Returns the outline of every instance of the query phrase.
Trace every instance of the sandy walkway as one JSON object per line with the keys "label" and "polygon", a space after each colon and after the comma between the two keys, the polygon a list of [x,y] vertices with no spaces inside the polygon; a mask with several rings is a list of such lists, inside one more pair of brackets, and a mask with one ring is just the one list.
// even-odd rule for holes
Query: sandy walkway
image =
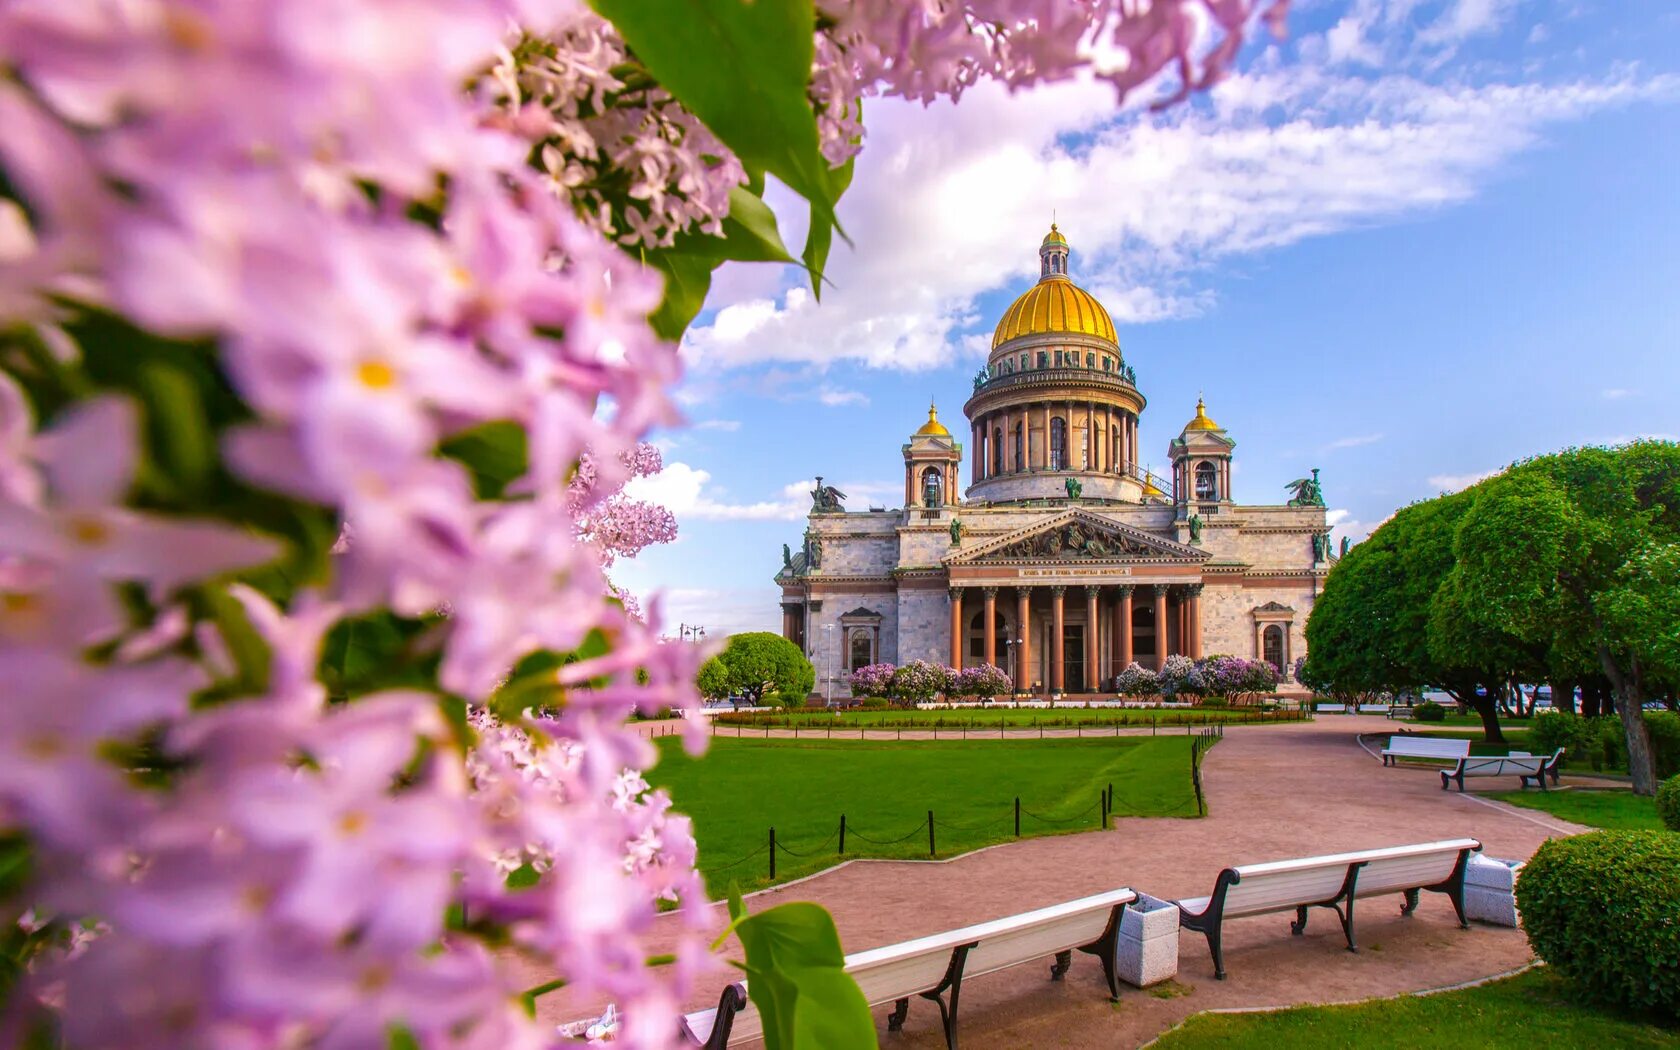
{"label": "sandy walkway", "polygon": [[[1546,815],[1440,789],[1438,776],[1428,768],[1387,769],[1357,745],[1356,735],[1393,729],[1383,718],[1332,716],[1307,724],[1231,728],[1204,764],[1211,814],[1203,819],[1126,818],[1110,830],[1012,843],[945,862],[859,861],[751,898],[754,911],[785,900],[815,900],[833,912],[847,951],[857,951],[1121,886],[1169,898],[1207,894],[1219,870],[1227,865],[1461,836],[1477,837],[1490,857],[1525,858],[1546,838],[1583,830]],[[961,992],[962,1044],[966,1047],[1127,1047],[1147,1041],[1190,1014],[1212,1008],[1345,1001],[1450,985],[1515,969],[1532,958],[1521,931],[1479,925],[1460,931],[1446,898],[1428,893],[1414,918],[1399,916],[1399,896],[1361,901],[1357,921],[1361,953],[1346,952],[1333,914],[1316,912],[1305,937],[1288,936],[1288,916],[1255,917],[1226,925],[1227,981],[1216,982],[1204,940],[1186,930],[1181,940],[1178,996],[1166,997],[1124,986],[1121,1004],[1108,1003],[1096,960],[1078,955],[1066,982],[1051,984],[1045,967],[1025,966],[965,982]],[[916,999],[903,1032],[886,1033],[883,1009],[876,1011],[883,1047],[943,1047],[936,1005]],[[592,1005],[550,996],[541,1011],[557,1021],[584,1015]],[[710,1006],[717,988],[700,998]],[[1502,780],[1488,789],[1515,788]]]}

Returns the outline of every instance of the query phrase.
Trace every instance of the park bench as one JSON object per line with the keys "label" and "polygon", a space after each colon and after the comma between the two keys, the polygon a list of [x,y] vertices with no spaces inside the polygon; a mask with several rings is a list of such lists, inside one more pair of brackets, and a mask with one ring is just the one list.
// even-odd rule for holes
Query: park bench
{"label": "park bench", "polygon": [[1390,705],[1385,703],[1367,704],[1362,703],[1357,706],[1357,714],[1380,714],[1387,715]]}
{"label": "park bench", "polygon": [[[845,970],[857,983],[869,1005],[895,1004],[888,1018],[889,1031],[900,1031],[913,995],[938,1003],[948,1050],[956,1050],[959,993],[963,980],[1053,956],[1051,980],[1062,980],[1075,950],[1099,956],[1112,998],[1119,999],[1115,963],[1122,912],[1138,895],[1126,887],[1044,908],[845,956]],[[716,1008],[688,1014],[681,1021],[681,1034],[686,1044],[714,1050],[761,1036],[761,1019],[747,996],[745,982],[736,982],[725,989]]]}
{"label": "park bench", "polygon": [[1397,719],[1410,719],[1414,717],[1415,713],[1415,706],[1395,704],[1388,707],[1387,714],[1387,718],[1392,720]]}
{"label": "park bench", "polygon": [[1422,890],[1448,894],[1463,927],[1467,927],[1464,908],[1464,880],[1470,854],[1482,848],[1474,839],[1456,839],[1325,856],[1224,868],[1211,896],[1178,901],[1181,926],[1205,934],[1213,957],[1217,980],[1226,978],[1220,939],[1224,920],[1295,910],[1292,934],[1301,935],[1306,927],[1309,907],[1327,907],[1337,912],[1350,951],[1357,951],[1353,928],[1354,900],[1389,893],[1404,893],[1403,916],[1414,913]]}
{"label": "park bench", "polygon": [[1323,713],[1347,713],[1349,709],[1348,705],[1340,703],[1318,703],[1315,708],[1316,712]]}
{"label": "park bench", "polygon": [[1469,755],[1470,741],[1466,739],[1447,739],[1408,734],[1391,736],[1387,747],[1382,752],[1384,766],[1394,765],[1397,758],[1404,757],[1441,759],[1449,761],[1456,761]]}
{"label": "park bench", "polygon": [[1559,748],[1550,756],[1525,754],[1514,752],[1506,756],[1468,756],[1459,758],[1452,769],[1441,769],[1442,789],[1446,791],[1451,781],[1456,781],[1460,792],[1464,792],[1464,781],[1466,777],[1518,775],[1522,789],[1528,787],[1531,780],[1546,791],[1546,777],[1550,777],[1555,786],[1559,780],[1559,769],[1566,749]]}

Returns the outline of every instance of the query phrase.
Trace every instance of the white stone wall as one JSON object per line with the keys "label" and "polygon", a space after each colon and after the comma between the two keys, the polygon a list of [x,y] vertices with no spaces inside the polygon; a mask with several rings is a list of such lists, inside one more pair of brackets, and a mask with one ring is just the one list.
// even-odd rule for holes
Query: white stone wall
{"label": "white stone wall", "polygon": [[900,665],[919,659],[943,665],[949,663],[950,627],[949,597],[944,589],[905,589],[899,591],[898,602],[896,650],[898,658],[892,662]]}
{"label": "white stone wall", "polygon": [[[821,597],[822,608],[810,616],[810,657],[817,676],[815,692],[825,696],[825,677],[833,673],[832,697],[850,697],[848,662],[849,656],[845,627],[840,623],[843,617],[861,608],[881,615],[876,661],[896,663],[898,608],[898,594],[889,588],[866,593],[825,593]],[[823,629],[832,624],[832,630]]]}
{"label": "white stone wall", "polygon": [[1090,498],[1132,500],[1140,499],[1141,487],[1135,480],[1125,476],[1096,472],[1039,471],[1026,473],[1003,474],[979,482],[969,487],[966,494],[972,500],[1062,499],[1066,497],[1065,478],[1074,476],[1082,483],[1082,496]]}

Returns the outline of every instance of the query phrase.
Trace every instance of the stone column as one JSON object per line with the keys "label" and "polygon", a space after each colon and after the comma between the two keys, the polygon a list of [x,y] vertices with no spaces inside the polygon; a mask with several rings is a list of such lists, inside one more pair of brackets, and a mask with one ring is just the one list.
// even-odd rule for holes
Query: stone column
{"label": "stone column", "polygon": [[1063,692],[1065,688],[1064,647],[1064,602],[1065,586],[1055,585],[1050,588],[1052,599],[1052,651],[1049,655],[1052,670],[1051,681],[1051,690],[1053,694]]}
{"label": "stone column", "polygon": [[971,423],[970,486],[982,479],[984,448],[982,436],[983,417]]}
{"label": "stone column", "polygon": [[1087,624],[1085,634],[1085,689],[1086,693],[1098,691],[1098,652],[1100,641],[1099,633],[1098,600],[1099,586],[1087,586],[1085,590],[1086,596],[1086,614]]}
{"label": "stone column", "polygon": [[1016,692],[1023,693],[1030,691],[1032,678],[1030,655],[1031,646],[1030,615],[1030,589],[1025,586],[1017,586],[1017,616],[1016,629],[1018,641],[1016,659]]}
{"label": "stone column", "polygon": [[996,649],[995,628],[997,587],[989,586],[982,589],[984,604],[983,614],[984,618],[983,636],[984,640],[984,660],[987,665],[996,666]]}
{"label": "stone column", "polygon": [[1185,647],[1188,655],[1193,659],[1201,659],[1203,655],[1202,648],[1202,634],[1199,599],[1204,585],[1197,583],[1186,588],[1186,612],[1187,626]]}
{"label": "stone column", "polygon": [[1157,671],[1163,667],[1167,653],[1168,623],[1167,618],[1167,596],[1169,585],[1157,583],[1154,587],[1154,617],[1156,636],[1156,649]]}
{"label": "stone column", "polygon": [[951,616],[950,623],[951,636],[950,641],[950,666],[958,670],[962,670],[962,600],[963,588],[953,586],[949,591]]}
{"label": "stone column", "polygon": [[1119,623],[1119,641],[1117,649],[1119,666],[1118,670],[1123,670],[1134,661],[1133,626],[1133,595],[1134,587],[1130,585],[1123,585],[1119,588],[1120,596],[1116,613]]}
{"label": "stone column", "polygon": [[1051,422],[1050,408],[1047,402],[1041,405],[1041,414],[1043,427],[1039,461],[1037,465],[1042,469],[1049,469],[1051,453],[1050,448],[1051,436],[1050,432]]}
{"label": "stone column", "polygon": [[907,510],[915,505],[915,495],[913,481],[913,466],[907,463],[905,470],[905,490],[904,505]]}

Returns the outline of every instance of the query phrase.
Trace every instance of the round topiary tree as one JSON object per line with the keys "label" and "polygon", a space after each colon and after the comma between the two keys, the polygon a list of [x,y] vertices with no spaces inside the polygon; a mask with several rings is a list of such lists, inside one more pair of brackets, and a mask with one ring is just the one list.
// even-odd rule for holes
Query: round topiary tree
{"label": "round topiary tree", "polygon": [[731,636],[718,658],[727,670],[727,684],[731,693],[745,697],[755,705],[761,703],[766,697],[779,693],[803,697],[810,693],[815,683],[815,670],[796,644],[778,635],[768,632],[748,632]]}
{"label": "round topiary tree", "polygon": [[1656,797],[1656,803],[1659,815],[1665,826],[1672,831],[1680,831],[1680,775],[1675,775],[1664,781],[1659,788]]}
{"label": "round topiary tree", "polygon": [[1536,953],[1575,988],[1600,1001],[1680,1016],[1680,836],[1661,831],[1603,831],[1545,842],[1520,873],[1515,892],[1522,925]]}
{"label": "round topiary tree", "polygon": [[1413,710],[1413,718],[1420,722],[1443,722],[1448,712],[1444,706],[1433,701],[1426,700],[1416,706]]}

